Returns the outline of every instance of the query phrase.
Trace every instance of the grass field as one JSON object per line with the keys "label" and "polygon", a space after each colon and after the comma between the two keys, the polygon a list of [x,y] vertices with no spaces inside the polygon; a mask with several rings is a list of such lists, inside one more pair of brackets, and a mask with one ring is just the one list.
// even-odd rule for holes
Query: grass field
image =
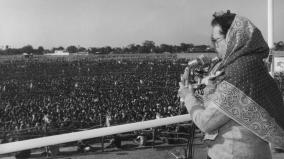
{"label": "grass field", "polygon": [[71,60],[69,61],[82,59],[87,60],[93,60],[112,59],[152,59],[157,58],[166,59],[179,59],[181,58],[192,59],[196,58],[202,54],[209,57],[214,57],[217,55],[214,53],[175,53],[171,54],[169,53],[159,54],[152,53],[148,54],[118,54],[98,55],[76,55],[60,56],[40,55],[34,55],[34,57],[30,59],[23,57],[25,56],[19,55],[0,55],[0,63],[7,61],[17,61],[21,60],[25,61],[34,60],[38,61],[57,60]]}

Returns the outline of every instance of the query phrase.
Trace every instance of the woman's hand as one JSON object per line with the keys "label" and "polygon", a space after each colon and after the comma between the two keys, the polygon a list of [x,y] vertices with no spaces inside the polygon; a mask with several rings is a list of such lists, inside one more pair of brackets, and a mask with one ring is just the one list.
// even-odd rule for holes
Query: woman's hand
{"label": "woman's hand", "polygon": [[178,91],[178,95],[181,99],[181,100],[185,101],[185,98],[190,95],[191,96],[195,95],[194,94],[194,91],[191,85],[189,83],[189,86],[185,87],[184,83],[183,85],[182,82],[179,82],[180,87]]}
{"label": "woman's hand", "polygon": [[217,78],[223,75],[224,75],[224,71],[218,71],[214,74],[212,74],[202,79],[201,83],[202,83],[208,86],[212,86],[213,84],[213,86],[217,84]]}
{"label": "woman's hand", "polygon": [[184,72],[185,73],[181,75],[181,81],[179,83],[179,87],[180,87],[178,91],[178,96],[184,101],[186,96],[188,95],[192,95],[192,96],[194,95],[194,91],[192,85],[189,83],[188,78],[189,74],[189,70],[188,67],[187,67]]}
{"label": "woman's hand", "polygon": [[189,75],[189,70],[190,69],[186,68],[184,74],[181,75],[181,82],[179,82],[179,87],[180,87],[178,91],[178,95],[180,98],[182,103],[184,103],[183,105],[186,107],[188,112],[191,112],[192,107],[194,106],[201,105],[200,100],[198,100],[195,96],[193,86],[190,84],[188,79]]}
{"label": "woman's hand", "polygon": [[216,84],[216,80],[215,76],[212,75],[208,75],[210,76],[204,77],[201,81],[201,83],[207,85],[205,86],[211,85],[215,85]]}

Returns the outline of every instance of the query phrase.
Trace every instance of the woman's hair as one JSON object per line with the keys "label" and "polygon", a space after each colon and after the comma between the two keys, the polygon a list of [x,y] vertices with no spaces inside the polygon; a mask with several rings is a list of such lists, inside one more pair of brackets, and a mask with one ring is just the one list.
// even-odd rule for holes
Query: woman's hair
{"label": "woman's hair", "polygon": [[230,10],[226,10],[228,11],[226,13],[222,12],[221,13],[215,12],[213,15],[214,18],[211,22],[212,27],[213,26],[220,25],[222,30],[221,34],[223,34],[226,38],[226,35],[230,27],[233,22],[236,15],[236,14],[230,12]]}

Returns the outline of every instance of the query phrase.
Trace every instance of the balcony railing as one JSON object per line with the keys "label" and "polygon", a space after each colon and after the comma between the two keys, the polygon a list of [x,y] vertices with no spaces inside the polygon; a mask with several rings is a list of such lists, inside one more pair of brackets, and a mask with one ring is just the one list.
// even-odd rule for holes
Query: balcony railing
{"label": "balcony railing", "polygon": [[128,132],[138,130],[150,128],[167,125],[184,122],[186,121],[190,121],[191,119],[190,115],[186,114],[187,115],[183,115],[171,117],[152,120],[121,125],[101,128],[76,132],[57,135],[26,140],[8,143],[2,144],[0,144],[0,154],[4,154],[14,152],[31,149],[47,146],[54,145],[76,141],[93,138],[111,135]]}

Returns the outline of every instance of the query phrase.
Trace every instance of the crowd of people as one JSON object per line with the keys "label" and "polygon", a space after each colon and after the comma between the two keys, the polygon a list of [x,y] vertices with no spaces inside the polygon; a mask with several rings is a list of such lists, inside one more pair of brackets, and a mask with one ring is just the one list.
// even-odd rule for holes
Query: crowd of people
{"label": "crowd of people", "polygon": [[[142,58],[133,60],[129,59],[93,60],[88,59],[71,60],[57,59],[41,61],[29,60],[8,61],[0,63],[0,130],[4,136],[18,134],[18,140],[32,138],[31,134],[40,136],[52,134],[57,134],[61,131],[67,132],[99,126],[105,126],[106,117],[111,124],[120,124],[173,116],[183,113],[184,110],[180,109],[180,102],[177,96],[178,84],[180,79],[180,75],[183,71],[186,60],[168,59],[163,59],[159,58],[148,60]],[[24,134],[29,134],[26,138]]]}

